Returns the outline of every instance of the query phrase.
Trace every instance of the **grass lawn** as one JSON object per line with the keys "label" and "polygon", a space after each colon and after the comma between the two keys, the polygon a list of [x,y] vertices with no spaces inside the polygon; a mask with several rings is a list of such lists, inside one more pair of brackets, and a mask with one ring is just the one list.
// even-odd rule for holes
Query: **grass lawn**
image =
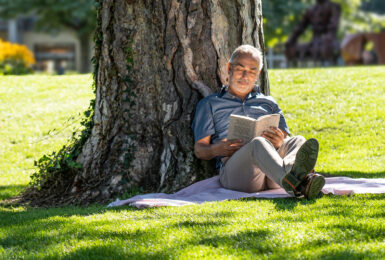
{"label": "grass lawn", "polygon": [[[253,199],[188,206],[139,210],[128,207],[108,209],[103,205],[95,205],[87,208],[71,207],[40,209],[0,206],[0,259],[39,258],[93,259],[106,258],[112,259],[131,258],[160,259],[168,258],[197,259],[206,258],[311,259],[346,259],[385,258],[385,195],[355,195],[350,197],[326,196],[314,201],[298,199]],[[317,171],[333,176],[342,175],[373,178],[385,176],[385,86],[384,82],[385,67],[356,67],[350,68],[275,70],[269,72],[272,96],[276,98],[285,114],[292,134],[315,137],[320,141],[321,147]],[[34,160],[61,147],[79,126],[80,118],[79,114],[87,108],[92,95],[90,75],[74,75],[70,76],[40,76],[0,77],[0,200],[16,195],[28,184]]]}

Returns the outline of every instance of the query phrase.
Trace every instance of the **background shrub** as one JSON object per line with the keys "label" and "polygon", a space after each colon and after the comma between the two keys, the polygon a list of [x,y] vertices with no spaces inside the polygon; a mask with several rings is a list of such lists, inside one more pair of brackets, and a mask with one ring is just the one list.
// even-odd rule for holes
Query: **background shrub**
{"label": "background shrub", "polygon": [[32,52],[28,50],[28,48],[24,45],[16,44],[0,40],[0,75],[11,75],[9,74],[17,75],[31,73],[32,71],[32,66],[35,62],[35,60]]}

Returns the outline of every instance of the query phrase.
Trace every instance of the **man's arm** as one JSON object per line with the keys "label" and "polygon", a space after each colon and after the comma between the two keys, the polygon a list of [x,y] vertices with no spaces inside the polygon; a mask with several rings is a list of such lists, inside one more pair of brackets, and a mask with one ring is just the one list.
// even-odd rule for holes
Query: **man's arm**
{"label": "man's arm", "polygon": [[210,160],[216,157],[217,156],[221,156],[228,157],[235,153],[238,150],[243,146],[243,141],[240,139],[234,139],[230,140],[224,139],[214,144],[210,144],[211,136],[207,136],[197,141],[194,145],[194,152],[197,158],[206,160]]}

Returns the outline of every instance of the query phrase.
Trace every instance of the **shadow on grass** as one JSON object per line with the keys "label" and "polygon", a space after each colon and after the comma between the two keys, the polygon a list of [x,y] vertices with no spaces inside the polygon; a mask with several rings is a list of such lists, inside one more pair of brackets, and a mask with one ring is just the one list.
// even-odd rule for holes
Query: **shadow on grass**
{"label": "shadow on grass", "polygon": [[349,171],[338,171],[324,172],[320,172],[316,171],[326,177],[338,177],[342,176],[354,178],[371,178],[369,179],[378,178],[385,178],[385,171],[379,172],[369,172]]}
{"label": "shadow on grass", "polygon": [[183,221],[175,224],[172,226],[179,228],[201,228],[214,227],[225,226],[229,223],[226,221],[220,220],[222,221]]}
{"label": "shadow on grass", "polygon": [[369,224],[369,226],[366,222],[366,224],[360,223],[360,221],[355,221],[357,222],[343,223],[334,223],[330,224],[330,222],[327,227],[318,227],[325,232],[328,232],[328,230],[339,230],[344,233],[348,234],[353,238],[356,240],[367,241],[374,239],[378,240],[379,241],[383,241],[385,237],[385,227],[382,225],[372,225],[373,223]]}
{"label": "shadow on grass", "polygon": [[[154,231],[158,224],[153,224],[155,220],[166,219],[168,215],[161,216],[158,214],[153,214],[152,221],[147,218],[141,218],[140,214],[150,214],[135,208],[107,208],[104,206],[93,206],[88,208],[68,207],[62,208],[40,209],[34,209],[28,208],[19,212],[13,212],[0,209],[0,229],[4,232],[0,239],[0,247],[14,251],[24,250],[26,252],[32,251],[39,254],[43,253],[46,248],[54,247],[68,240],[75,240],[79,243],[84,242],[86,248],[88,243],[92,244],[93,241],[104,240],[113,246],[113,241],[126,241],[125,243],[132,241],[140,242],[154,240],[154,244],[161,240],[161,237],[157,237],[157,232]],[[124,228],[126,223],[151,223],[155,227],[142,230],[140,226],[131,226],[130,229]],[[107,213],[116,212],[123,214],[117,214],[110,218],[107,216],[95,216],[99,214]],[[99,259],[100,257],[91,252],[100,252],[94,248],[91,250],[85,249],[81,249],[89,253]],[[124,214],[138,212],[138,217],[134,214]],[[114,252],[111,256],[120,256]],[[76,218],[85,216],[89,218]],[[77,245],[69,245],[72,247]],[[103,245],[99,248],[103,249]],[[104,256],[108,256],[105,252]]]}
{"label": "shadow on grass", "polygon": [[260,230],[239,232],[235,234],[225,235],[218,235],[207,238],[202,239],[196,242],[197,245],[205,245],[215,247],[222,247],[220,246],[233,247],[242,250],[250,250],[256,253],[271,250],[271,244],[267,243],[273,234],[273,230],[264,229],[260,229]]}
{"label": "shadow on grass", "polygon": [[149,251],[147,252],[141,251],[137,252],[133,252],[133,250],[128,250],[123,247],[125,246],[104,245],[99,246],[95,246],[83,248],[76,249],[76,250],[70,253],[65,255],[65,259],[157,259],[155,260],[162,259],[170,259],[170,254],[166,252],[160,251],[162,252],[153,252]]}
{"label": "shadow on grass", "polygon": [[[4,232],[0,239],[0,246],[10,252],[23,252],[29,254],[25,257],[32,257],[36,254],[41,255],[49,248],[58,248],[57,254],[70,258],[85,259],[99,259],[104,257],[109,259],[130,258],[136,258],[155,259],[166,258],[177,251],[174,247],[179,247],[179,245],[190,244],[181,237],[175,242],[164,245],[163,241],[167,241],[168,236],[177,230],[192,227],[191,232],[195,234],[200,234],[210,228],[225,225],[223,218],[232,216],[232,212],[198,212],[196,221],[186,221],[186,212],[170,212],[163,209],[156,209],[140,210],[133,208],[107,208],[99,206],[94,206],[87,208],[77,208],[73,207],[46,209],[28,209],[18,212],[7,212],[8,209],[0,210],[0,229]],[[66,254],[59,249],[64,242],[71,253]],[[90,216],[90,218],[78,218],[78,216]],[[106,212],[107,216],[97,216]],[[205,218],[213,219],[205,222]],[[50,258],[51,251],[46,256]],[[120,214],[109,214],[116,212]]]}
{"label": "shadow on grass", "polygon": [[[18,226],[12,227],[12,231],[4,235],[0,240],[0,246],[4,249],[15,252],[19,251],[30,252],[33,254],[28,257],[33,257],[34,252],[40,255],[45,253],[48,248],[57,248],[59,254],[63,253],[60,248],[63,243],[76,252],[79,247],[81,252],[80,253],[84,255],[78,259],[101,259],[102,256],[109,257],[118,256],[122,253],[128,253],[125,249],[129,248],[128,252],[134,252],[136,247],[140,245],[151,241],[155,244],[162,240],[161,234],[150,228],[147,230],[116,230],[116,226],[110,227],[111,221],[98,221],[89,225],[81,224],[65,220],[51,220],[45,222],[37,221],[28,225]],[[110,247],[112,250],[105,250]]]}
{"label": "shadow on grass", "polygon": [[[130,243],[125,246],[121,244],[114,244],[110,242],[106,245],[95,246],[77,249],[65,256],[66,259],[81,259],[86,258],[93,259],[106,257],[109,259],[166,259],[177,258],[182,253],[188,251],[194,254],[197,246],[203,246],[211,248],[216,248],[221,247],[224,251],[229,250],[228,255],[238,255],[238,251],[250,251],[255,254],[253,255],[273,250],[274,245],[269,242],[273,231],[263,229],[262,230],[241,232],[230,235],[217,235],[201,239],[190,239],[178,241],[177,243],[160,246],[157,250],[147,242],[147,248],[143,247],[143,243],[141,243],[141,248],[135,246],[135,241],[138,242],[146,238],[141,234],[137,234],[133,241],[130,237],[126,237],[125,240]],[[153,235],[153,241],[157,241],[156,240]],[[158,239],[157,243],[162,243]],[[199,231],[195,231],[197,234]]]}
{"label": "shadow on grass", "polygon": [[[319,233],[323,233],[329,238],[316,238],[310,237],[306,238],[299,244],[294,247],[290,246],[291,239],[286,238],[282,240],[276,240],[276,230],[263,229],[255,231],[248,231],[237,233],[233,235],[218,235],[199,240],[196,245],[204,245],[216,248],[221,248],[224,255],[244,258],[248,255],[258,258],[263,255],[268,256],[274,256],[275,259],[290,259],[307,258],[303,252],[310,251],[313,257],[325,259],[340,259],[346,257],[350,257],[350,259],[355,259],[360,258],[368,254],[359,249],[355,253],[350,242],[354,243],[367,242],[373,239],[383,239],[385,233],[381,229],[377,232],[372,232],[372,230],[359,227],[359,224],[349,224],[345,225],[332,225],[325,229],[321,229]],[[345,233],[351,233],[352,230],[355,230],[356,237],[353,233],[349,244],[349,239],[346,241],[338,241],[338,237]],[[331,240],[335,240],[336,244],[341,244],[330,250],[330,237],[327,236],[332,236]],[[385,254],[382,252],[371,252],[372,257]],[[339,230],[337,233],[335,230]]]}
{"label": "shadow on grass", "polygon": [[[289,237],[282,240],[277,240],[277,231],[281,232],[285,230],[267,229],[267,228],[255,231],[247,231],[234,234],[223,235],[221,234],[200,240],[195,244],[209,246],[222,249],[224,255],[229,255],[238,256],[244,258],[243,254],[254,256],[273,256],[277,259],[289,259],[308,258],[304,252],[308,251],[314,258],[329,259],[359,259],[368,257],[373,259],[384,254],[382,246],[378,246],[375,250],[370,250],[366,252],[358,247],[354,248],[354,244],[369,243],[374,240],[382,241],[385,237],[385,229],[382,225],[381,229],[375,225],[368,227],[356,222],[328,224],[327,226],[319,227],[319,219],[308,229],[315,230],[320,229],[316,232],[312,231],[311,234],[318,234],[318,237],[306,237],[298,244],[294,242],[295,246],[289,246],[293,242]],[[286,229],[291,229],[289,224]],[[302,222],[306,222],[302,216]],[[331,241],[334,241],[332,248]],[[348,238],[345,234],[349,234]]]}
{"label": "shadow on grass", "polygon": [[28,185],[8,185],[6,186],[0,186],[0,200],[2,200],[10,198],[16,196],[22,192],[27,186]]}
{"label": "shadow on grass", "polygon": [[[315,250],[323,259],[332,255],[357,257],[362,256],[362,249],[355,252],[345,250],[350,242],[359,243],[385,237],[384,227],[374,230],[354,222],[346,223],[342,222],[320,226],[319,221],[315,222],[317,233],[324,233],[326,237],[316,238],[308,237],[294,247],[287,244],[290,238],[286,238],[282,241],[276,237],[287,228],[276,225],[283,221],[288,223],[287,229],[291,229],[290,222],[308,222],[319,213],[310,214],[310,219],[306,219],[300,214],[293,216],[277,216],[267,219],[264,226],[242,227],[248,223],[237,219],[237,211],[194,211],[194,216],[199,215],[198,219],[186,219],[188,211],[169,211],[163,208],[140,210],[126,207],[114,208],[105,208],[105,206],[93,206],[88,208],[27,209],[20,212],[0,212],[0,225],[6,233],[0,238],[0,246],[9,251],[27,253],[27,257],[33,258],[35,253],[41,255],[49,248],[56,248],[57,258],[64,257],[68,259],[99,259],[103,258],[114,259],[134,258],[139,259],[161,259],[176,258],[184,253],[192,253],[200,247],[222,250],[224,255],[238,257],[248,256],[271,255],[280,258],[298,258],[298,252],[310,250]],[[315,202],[292,198],[268,200],[276,204],[277,209],[289,211],[294,209],[296,205],[309,205]],[[356,212],[361,208],[363,203],[369,203],[373,200],[384,199],[385,195],[357,196],[359,203],[351,204],[346,212],[354,216],[362,217]],[[345,206],[337,204],[342,198],[335,196],[323,217],[329,212],[333,215],[344,210]],[[325,252],[331,241],[336,241],[344,234],[350,234],[353,230],[356,234],[341,242],[343,246],[336,247],[333,252]],[[91,215],[101,214],[110,212],[122,213],[100,217]],[[186,238],[180,234],[173,234],[183,229],[190,235]],[[81,218],[69,218],[72,216],[93,216],[87,220]],[[221,226],[235,225],[234,232]],[[66,246],[68,252],[60,251],[62,244]],[[380,213],[380,209],[370,216],[374,219],[375,214]],[[378,215],[378,220],[383,219],[383,215]],[[174,235],[179,238],[173,240]],[[377,256],[375,251],[372,256]]]}
{"label": "shadow on grass", "polygon": [[321,254],[317,255],[316,259],[322,259],[326,260],[331,259],[329,260],[342,259],[379,259],[379,256],[383,256],[385,254],[381,253],[377,254],[374,252],[367,251],[363,252],[352,252],[352,248],[347,248],[343,250],[340,249],[339,252],[327,252],[327,251]]}
{"label": "shadow on grass", "polygon": [[285,198],[276,198],[272,199],[266,198],[254,198],[250,197],[252,198],[243,198],[240,200],[245,201],[269,201],[275,204],[275,208],[278,210],[285,211],[291,211],[295,209],[298,205],[310,205],[316,203],[316,199],[311,200],[307,200],[304,198],[297,198],[293,197]]}
{"label": "shadow on grass", "polygon": [[[274,250],[279,251],[278,255],[295,257],[298,252],[292,249],[279,249],[279,246],[284,247],[284,243],[270,244],[271,240],[274,235],[270,229],[250,230],[229,234],[220,233],[213,235],[206,230],[217,229],[232,224],[231,219],[222,219],[227,218],[237,219],[237,212],[232,211],[206,212],[194,212],[203,219],[191,220],[186,220],[185,216],[186,212],[172,212],[162,209],[153,209],[139,210],[128,206],[108,208],[104,205],[95,205],[87,208],[71,207],[44,209],[23,208],[19,211],[0,207],[0,226],[6,233],[0,238],[0,246],[6,249],[44,252],[45,248],[59,246],[68,239],[78,241],[73,243],[85,243],[81,248],[75,247],[65,257],[72,258],[100,258],[104,256],[110,258],[133,258],[160,259],[178,256],[178,251],[185,246],[192,247],[201,245],[218,248],[223,246],[229,250],[229,255],[238,255],[236,249],[254,254],[268,254]],[[385,194],[370,194],[354,197],[363,203],[341,205],[340,200],[350,200],[345,197],[333,196],[329,206],[322,215],[366,217],[358,212],[364,204],[373,201],[385,201]],[[384,239],[385,230],[381,229],[372,231],[354,224],[337,224],[322,228],[325,233],[337,230],[342,233],[348,233],[352,230],[357,230],[365,235],[358,236],[358,241],[366,241],[380,237]],[[317,200],[310,200],[291,198],[282,198],[280,199],[262,199],[274,203],[276,210],[285,211],[295,211],[298,205],[313,205]],[[191,229],[194,239],[182,239],[175,244],[169,245],[162,245],[162,241],[167,241],[163,238],[177,229]],[[70,217],[75,216],[88,216],[107,213],[116,212],[121,213],[112,218],[102,217],[85,224],[82,219]],[[330,241],[320,239],[310,241],[301,246],[299,250],[307,250],[308,246],[326,246]],[[278,216],[280,221],[293,222],[304,222],[303,216]],[[124,228],[125,223],[149,223],[145,230],[140,228],[128,230]],[[346,252],[342,247],[334,254],[342,256],[361,256],[363,252]],[[384,219],[385,213],[378,211],[373,211],[369,216],[374,219]],[[363,177],[374,176],[380,176],[385,173],[361,173]],[[90,241],[105,239],[106,244],[96,245]],[[10,186],[2,186],[0,190],[0,194],[5,194]],[[169,217],[176,217],[181,219],[176,219],[173,223],[169,223]],[[348,172],[353,177],[358,177],[356,172]],[[272,218],[270,222],[274,224],[278,218]],[[152,249],[147,251],[142,248],[147,246]],[[161,220],[170,225],[162,226]],[[342,176],[340,172],[331,176]],[[322,253],[322,257],[328,257],[327,253]],[[115,224],[120,221],[121,227]],[[159,248],[154,249],[151,243]],[[262,200],[252,198],[246,200]],[[24,186],[13,188],[16,190]]]}
{"label": "shadow on grass", "polygon": [[94,205],[86,208],[80,207],[73,207],[49,208],[32,208],[26,207],[20,210],[12,210],[12,208],[4,207],[0,207],[0,227],[6,227],[12,225],[23,225],[33,223],[37,221],[42,221],[46,219],[57,217],[64,217],[69,218],[73,216],[89,216],[97,214],[102,214],[110,211],[117,212],[128,212],[139,211],[139,209],[130,207],[108,208],[104,205]]}

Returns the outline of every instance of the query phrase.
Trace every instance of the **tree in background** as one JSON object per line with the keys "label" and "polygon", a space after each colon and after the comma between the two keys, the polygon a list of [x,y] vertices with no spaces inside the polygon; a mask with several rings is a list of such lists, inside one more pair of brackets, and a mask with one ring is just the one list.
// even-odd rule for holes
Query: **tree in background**
{"label": "tree in background", "polygon": [[[376,0],[333,0],[340,4],[342,9],[342,16],[339,36],[340,35],[341,39],[344,35],[363,32],[379,32],[385,28],[385,16],[375,12],[371,9],[365,8],[366,5],[370,5],[373,7],[381,5],[379,4],[376,5]],[[384,7],[381,8],[378,10],[384,10]],[[382,6],[383,6],[385,2],[382,2]],[[374,2],[371,4],[369,3]]]}
{"label": "tree in background", "polygon": [[[289,36],[298,22],[299,22],[307,7],[311,5],[312,0],[263,0],[263,13],[264,31],[266,43],[268,47],[272,47],[277,44],[281,44],[287,41]],[[310,39],[309,35],[304,37],[306,37]]]}
{"label": "tree in background", "polygon": [[383,0],[363,0],[362,5],[363,10],[379,14],[385,14],[385,1]]}
{"label": "tree in background", "polygon": [[[315,3],[315,0],[264,0],[263,5],[264,27],[265,39],[268,47],[272,47],[278,44],[283,44],[288,38],[294,28],[298,23],[307,8],[311,5]],[[382,0],[332,0],[332,2],[339,3],[341,6],[341,16],[340,27],[338,35],[341,40],[346,34],[362,32],[377,32],[384,28],[385,28],[385,15],[381,15],[380,13],[385,11],[385,2]],[[306,34],[300,38],[307,41],[311,39],[311,30],[308,30],[307,34]],[[376,14],[374,8],[378,8]]]}
{"label": "tree in background", "polygon": [[38,19],[36,26],[38,30],[50,32],[56,32],[62,29],[68,29],[74,32],[77,36],[80,42],[81,66],[80,71],[84,73],[89,71],[90,51],[90,43],[96,24],[96,15],[95,0],[75,0],[77,1],[68,0],[0,0],[0,16],[4,18],[13,18],[22,15],[36,15]]}

